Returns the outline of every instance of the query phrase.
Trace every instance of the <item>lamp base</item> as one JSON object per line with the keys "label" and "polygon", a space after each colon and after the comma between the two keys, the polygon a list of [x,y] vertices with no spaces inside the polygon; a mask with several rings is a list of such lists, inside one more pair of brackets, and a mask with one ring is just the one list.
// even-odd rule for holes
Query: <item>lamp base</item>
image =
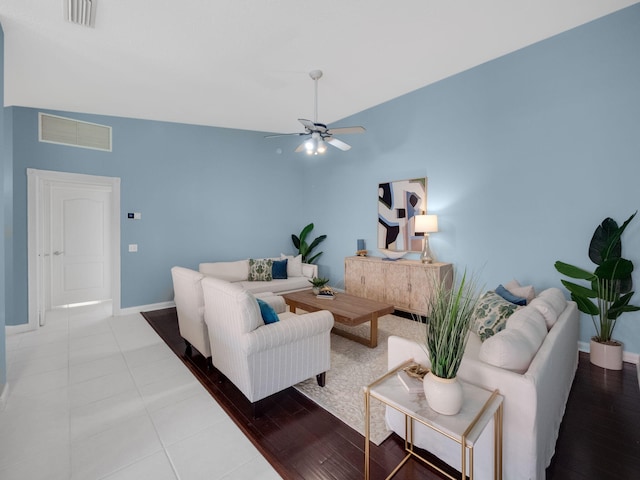
{"label": "lamp base", "polygon": [[423,249],[421,253],[420,259],[422,263],[430,264],[433,263],[433,257],[432,257],[429,245],[429,234],[425,232],[424,236]]}

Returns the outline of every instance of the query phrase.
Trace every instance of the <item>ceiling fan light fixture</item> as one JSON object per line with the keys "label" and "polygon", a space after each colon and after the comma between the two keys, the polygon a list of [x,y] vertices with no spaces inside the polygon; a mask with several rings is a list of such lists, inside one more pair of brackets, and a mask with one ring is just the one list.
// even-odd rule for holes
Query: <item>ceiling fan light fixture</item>
{"label": "ceiling fan light fixture", "polygon": [[316,142],[314,138],[310,138],[304,143],[306,154],[310,155],[314,154],[316,150]]}
{"label": "ceiling fan light fixture", "polygon": [[97,3],[97,0],[64,0],[65,18],[69,22],[88,27],[93,27],[95,23],[95,15]]}

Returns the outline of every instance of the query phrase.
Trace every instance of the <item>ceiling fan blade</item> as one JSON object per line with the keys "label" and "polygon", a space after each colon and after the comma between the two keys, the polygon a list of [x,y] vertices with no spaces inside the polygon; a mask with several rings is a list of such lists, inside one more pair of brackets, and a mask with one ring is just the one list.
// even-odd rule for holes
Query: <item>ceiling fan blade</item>
{"label": "ceiling fan blade", "polygon": [[335,147],[343,151],[347,151],[347,150],[351,149],[351,146],[340,140],[336,138],[332,137],[325,137],[324,140],[325,142],[330,144]]}
{"label": "ceiling fan blade", "polygon": [[306,119],[298,119],[299,122],[306,128],[311,131],[315,130],[315,126],[314,122],[311,121]]}
{"label": "ceiling fan blade", "polygon": [[291,133],[277,134],[267,135],[263,138],[272,138],[286,136],[294,136],[307,135],[307,133],[305,132],[303,133]]}
{"label": "ceiling fan blade", "polygon": [[293,152],[297,153],[301,152],[305,150],[306,150],[306,141],[302,143],[295,149],[295,151]]}
{"label": "ceiling fan blade", "polygon": [[363,133],[365,132],[365,128],[361,126],[350,126],[352,127],[348,127],[330,128],[327,132],[327,133],[332,134],[354,134]]}

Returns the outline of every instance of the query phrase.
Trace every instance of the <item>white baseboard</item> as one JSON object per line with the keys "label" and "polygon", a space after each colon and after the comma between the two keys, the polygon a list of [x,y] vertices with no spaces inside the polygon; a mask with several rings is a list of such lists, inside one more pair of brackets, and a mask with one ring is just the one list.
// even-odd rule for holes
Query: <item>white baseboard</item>
{"label": "white baseboard", "polygon": [[[623,351],[623,362],[625,362],[638,365],[639,380],[640,382],[640,354]],[[588,353],[590,350],[590,343],[578,341],[578,347],[579,351],[586,352]]]}
{"label": "white baseboard", "polygon": [[153,304],[145,305],[138,306],[122,309],[116,314],[119,316],[128,315],[147,311],[151,311],[163,309],[168,308],[175,307],[175,302],[171,301],[166,302],[162,302]]}
{"label": "white baseboard", "polygon": [[[168,308],[175,307],[175,301],[168,301],[153,304],[131,307],[119,310],[119,312],[114,312],[114,316],[121,316],[150,311],[158,310]],[[5,332],[7,336],[14,335],[34,330],[29,324],[23,324],[19,325],[7,325],[5,328]]]}
{"label": "white baseboard", "polygon": [[0,392],[0,411],[1,411],[5,408],[9,393],[9,385],[10,384],[6,383],[2,385]]}
{"label": "white baseboard", "polygon": [[32,326],[28,324],[22,324],[20,325],[6,325],[5,329],[5,333],[7,336],[14,335],[31,331],[36,329]]}

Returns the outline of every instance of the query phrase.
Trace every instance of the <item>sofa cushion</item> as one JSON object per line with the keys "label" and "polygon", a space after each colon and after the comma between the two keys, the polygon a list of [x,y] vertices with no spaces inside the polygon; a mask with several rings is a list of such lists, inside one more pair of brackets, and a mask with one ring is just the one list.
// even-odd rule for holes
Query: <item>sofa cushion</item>
{"label": "sofa cushion", "polygon": [[199,268],[200,273],[231,282],[246,281],[248,277],[249,268],[249,264],[248,260],[239,260],[241,261],[224,262],[200,263]]}
{"label": "sofa cushion", "polygon": [[511,293],[519,297],[523,297],[527,299],[527,304],[531,302],[535,296],[535,291],[534,287],[530,285],[526,286],[521,286],[518,281],[514,279],[504,285],[505,288]]}
{"label": "sofa cushion", "polygon": [[567,302],[561,290],[557,288],[553,287],[542,291],[530,304],[530,306],[534,307],[540,311],[544,318],[546,323],[547,329],[550,330],[556,322],[559,315],[565,310]]}
{"label": "sofa cushion", "polygon": [[494,292],[488,291],[479,300],[472,318],[471,330],[479,336],[482,342],[505,328],[507,319],[520,307],[512,303],[507,301]]}
{"label": "sofa cushion", "polygon": [[517,305],[521,306],[525,306],[527,303],[527,299],[524,297],[520,297],[513,294],[506,289],[503,285],[499,285],[494,292],[496,293],[506,300]]}
{"label": "sofa cushion", "polygon": [[506,329],[487,339],[480,348],[479,359],[482,361],[497,367],[520,373],[526,372],[536,352],[524,331],[516,328]]}
{"label": "sofa cushion", "polygon": [[260,308],[260,312],[263,320],[266,325],[278,322],[279,318],[276,312],[272,306],[263,300],[257,297],[257,301]]}
{"label": "sofa cushion", "polygon": [[249,266],[248,281],[272,281],[272,265],[273,261],[270,259],[255,259],[249,258]]}
{"label": "sofa cushion", "polygon": [[290,277],[285,280],[259,281],[245,281],[238,284],[251,293],[274,292],[277,294],[298,290],[306,289],[310,289],[311,285],[306,277]]}
{"label": "sofa cushion", "polygon": [[296,256],[281,254],[281,259],[288,259],[287,270],[287,275],[290,277],[298,277],[302,276],[302,254]]}
{"label": "sofa cushion", "polygon": [[284,259],[282,260],[274,260],[272,264],[272,277],[274,280],[279,279],[288,279],[287,270],[288,259]]}
{"label": "sofa cushion", "polygon": [[542,344],[547,334],[547,329],[544,317],[537,308],[532,307],[519,309],[511,315],[507,321],[506,329],[518,329],[522,331],[536,352]]}

